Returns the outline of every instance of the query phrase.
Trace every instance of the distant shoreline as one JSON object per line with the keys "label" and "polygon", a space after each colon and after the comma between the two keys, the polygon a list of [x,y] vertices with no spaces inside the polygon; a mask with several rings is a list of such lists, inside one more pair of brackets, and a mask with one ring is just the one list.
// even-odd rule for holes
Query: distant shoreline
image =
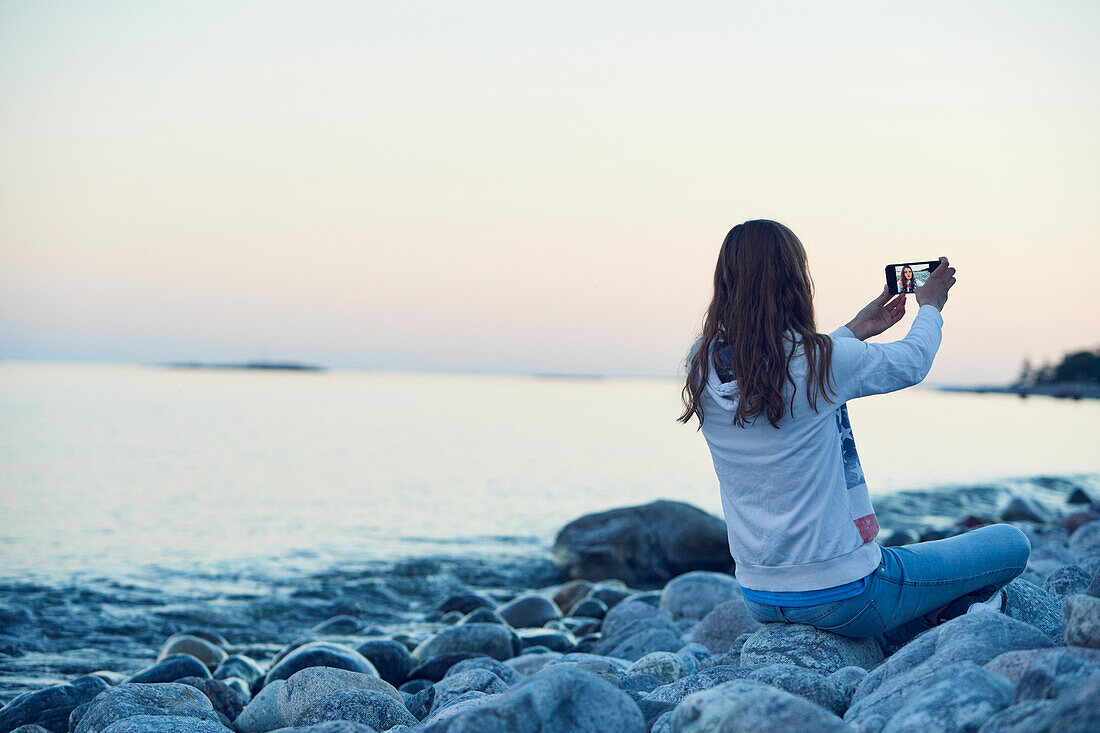
{"label": "distant shoreline", "polygon": [[170,362],[161,365],[170,368],[199,369],[228,369],[292,371],[304,371],[317,372],[324,371],[325,367],[293,362],[260,362],[226,363],[182,362]]}
{"label": "distant shoreline", "polygon": [[1100,384],[1088,383],[1060,383],[1062,384],[1019,385],[937,386],[936,390],[951,392],[1015,394],[1023,398],[1034,395],[1076,400],[1085,399],[1100,399]]}

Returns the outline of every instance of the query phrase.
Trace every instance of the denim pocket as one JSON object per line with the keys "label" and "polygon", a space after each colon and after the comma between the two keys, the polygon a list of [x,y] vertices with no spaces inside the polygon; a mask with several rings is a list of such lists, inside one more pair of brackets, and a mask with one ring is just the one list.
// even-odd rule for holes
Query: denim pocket
{"label": "denim pocket", "polygon": [[853,608],[860,609],[853,614],[846,609],[838,612],[836,618],[821,618],[822,623],[812,624],[818,629],[856,638],[867,638],[882,634],[885,630],[885,620],[875,601],[870,599],[864,602],[862,606],[853,604]]}
{"label": "denim pocket", "polygon": [[760,623],[768,623],[783,622],[784,620],[779,611],[778,607],[759,603],[743,598],[744,603],[750,614]]}
{"label": "denim pocket", "polygon": [[780,608],[780,616],[789,623],[799,623],[812,625],[817,621],[835,612],[847,603],[847,599],[840,600],[812,606],[800,607],[785,606]]}

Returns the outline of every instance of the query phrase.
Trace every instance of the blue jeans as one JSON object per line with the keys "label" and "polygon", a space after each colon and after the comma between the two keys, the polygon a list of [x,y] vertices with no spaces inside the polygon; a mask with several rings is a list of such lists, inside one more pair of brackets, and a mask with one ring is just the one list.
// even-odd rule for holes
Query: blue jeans
{"label": "blue jeans", "polygon": [[863,592],[852,598],[806,607],[771,606],[744,600],[750,612],[761,623],[780,622],[805,624],[842,635],[857,638],[875,638],[884,649],[899,646],[933,626],[924,615],[963,596],[974,594],[976,601],[986,599],[1022,572],[1030,555],[1030,541],[1022,531],[1007,523],[980,527],[952,537],[905,546],[881,548],[882,559]]}

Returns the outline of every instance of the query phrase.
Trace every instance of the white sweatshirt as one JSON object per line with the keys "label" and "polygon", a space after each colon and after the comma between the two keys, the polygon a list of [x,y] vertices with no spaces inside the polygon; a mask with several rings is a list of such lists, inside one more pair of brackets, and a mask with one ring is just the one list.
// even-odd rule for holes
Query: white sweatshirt
{"label": "white sweatshirt", "polygon": [[[928,373],[941,340],[942,317],[934,305],[921,305],[906,338],[886,344],[860,341],[844,326],[833,332],[832,383],[836,391],[831,403],[819,395],[817,413],[811,409],[806,399],[806,363],[801,345],[796,347],[790,373],[798,388],[792,412],[788,410],[775,428],[760,414],[742,429],[731,424],[739,396],[736,380],[723,383],[713,368],[714,342],[709,345],[711,357],[706,386],[702,394],[703,434],[708,444],[719,483],[731,554],[736,563],[736,579],[747,588],[768,591],[802,591],[826,588],[857,580],[873,572],[882,559],[879,545],[873,541],[879,529],[856,451],[845,403],[853,398],[891,392],[919,383]],[[788,382],[783,395],[789,404],[793,386]]]}

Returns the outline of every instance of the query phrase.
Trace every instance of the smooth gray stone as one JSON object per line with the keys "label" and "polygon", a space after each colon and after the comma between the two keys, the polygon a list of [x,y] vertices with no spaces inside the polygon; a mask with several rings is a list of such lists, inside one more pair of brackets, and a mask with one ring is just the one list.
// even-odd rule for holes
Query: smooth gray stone
{"label": "smooth gray stone", "polygon": [[173,682],[184,677],[210,677],[210,671],[203,662],[189,654],[172,654],[130,677],[126,682],[137,683],[158,683]]}
{"label": "smooth gray stone", "polygon": [[587,672],[618,686],[626,674],[627,665],[624,661],[616,658],[584,653],[571,653],[548,661],[544,667],[567,666]]}
{"label": "smooth gray stone", "polygon": [[616,578],[632,585],[663,583],[676,576],[692,570],[733,571],[733,561],[729,554],[727,528],[723,520],[686,503],[658,499],[650,504],[615,509],[583,516],[570,522],[557,533],[553,549],[554,560],[570,578],[600,579]]}
{"label": "smooth gray stone", "polygon": [[669,684],[684,676],[685,668],[682,658],[675,653],[667,651],[650,653],[636,661],[628,667],[627,674],[649,674],[660,680],[660,684]]}
{"label": "smooth gray stone", "polygon": [[556,733],[567,731],[571,733],[644,733],[646,729],[641,712],[629,696],[598,677],[566,665],[545,668],[501,694],[474,701],[469,707],[449,717],[433,719],[424,726],[422,733]]}
{"label": "smooth gray stone", "polygon": [[826,679],[834,683],[841,692],[844,697],[844,705],[845,711],[850,704],[857,687],[868,674],[867,670],[859,667],[849,666],[840,669],[828,675]]}
{"label": "smooth gray stone", "polygon": [[142,715],[161,716],[181,716],[221,723],[209,699],[196,688],[175,682],[159,683],[135,683],[127,682],[99,693],[91,702],[75,729],[75,733],[101,733],[114,723],[125,718]]}
{"label": "smooth gray stone", "polygon": [[234,654],[225,658],[217,667],[212,675],[213,679],[224,679],[235,677],[243,680],[249,687],[264,674],[262,669],[256,661],[247,656],[239,654]]}
{"label": "smooth gray stone", "polygon": [[217,644],[205,638],[191,634],[181,633],[173,635],[166,639],[157,656],[157,662],[175,654],[187,654],[196,658],[209,668],[214,668],[228,656],[224,649]]}
{"label": "smooth gray stone", "polygon": [[1043,590],[1055,595],[1064,596],[1076,593],[1083,593],[1089,586],[1092,576],[1080,566],[1075,564],[1069,564],[1061,567],[1052,572],[1043,584]]}
{"label": "smooth gray stone", "polygon": [[640,600],[629,600],[616,605],[608,610],[603,619],[601,626],[601,632],[606,637],[614,636],[625,628],[638,621],[650,621],[659,619],[674,628],[673,620],[670,614]]}
{"label": "smooth gray stone", "polygon": [[704,670],[683,678],[673,683],[656,688],[645,699],[650,702],[668,703],[676,705],[689,695],[721,684],[742,677],[739,668],[730,666],[720,666]]}
{"label": "smooth gray stone", "polygon": [[470,591],[461,591],[448,596],[437,604],[433,611],[438,618],[451,611],[457,611],[463,614],[468,614],[478,608],[495,609],[497,604],[484,595]]}
{"label": "smooth gray stone", "polygon": [[496,609],[497,613],[514,628],[542,627],[547,622],[562,618],[562,613],[555,603],[548,598],[537,594],[529,593],[520,596]]}
{"label": "smooth gray stone", "polygon": [[299,646],[285,656],[267,672],[265,685],[279,679],[286,679],[302,669],[313,667],[332,667],[379,677],[378,673],[370,661],[353,649],[342,645],[324,641],[315,641]]}
{"label": "smooth gray stone", "polygon": [[962,662],[939,669],[930,684],[908,699],[889,720],[886,727],[893,733],[924,733],[931,730],[953,733],[974,732],[992,716],[1013,702],[1013,687],[1007,680],[971,662]]}
{"label": "smooth gray stone", "polygon": [[732,649],[738,637],[743,634],[756,632],[763,626],[750,613],[739,594],[735,599],[718,604],[700,620],[690,633],[690,639],[703,645],[714,654],[726,653]]}
{"label": "smooth gray stone", "polygon": [[67,731],[69,718],[73,710],[80,705],[91,701],[99,694],[110,687],[105,681],[97,677],[88,675],[79,677],[66,684],[51,685],[42,689],[22,693],[8,702],[0,711],[0,730],[10,730],[23,725],[37,724],[52,730]]}
{"label": "smooth gray stone", "polygon": [[558,652],[547,651],[539,653],[526,653],[505,661],[504,663],[515,670],[522,675],[527,676],[531,675],[542,669],[550,662],[565,656]]}
{"label": "smooth gray stone", "polygon": [[936,682],[935,675],[941,669],[967,660],[981,666],[1004,652],[1023,649],[1048,648],[1054,646],[1050,637],[1035,627],[1002,614],[984,610],[959,616],[920,634],[870,672],[857,688],[844,720],[857,726],[870,716],[877,715],[888,720],[908,701],[920,695],[922,690]]}
{"label": "smooth gray stone", "polygon": [[118,720],[104,729],[102,733],[234,733],[219,722],[203,720],[188,716],[138,715]]}
{"label": "smooth gray stone", "polygon": [[489,657],[476,657],[460,661],[448,669],[443,679],[455,674],[472,669],[486,669],[494,674],[508,685],[513,685],[524,679],[524,676],[511,667],[504,663]]}
{"label": "smooth gray stone", "polygon": [[585,598],[570,609],[570,616],[575,617],[582,617],[599,619],[603,619],[609,609],[603,602],[595,598]]}
{"label": "smooth gray stone", "polygon": [[856,666],[871,670],[883,661],[882,650],[874,639],[856,639],[835,634],[802,624],[770,623],[764,625],[747,639],[741,649],[740,666],[745,667],[761,666],[768,664],[790,664],[821,672],[827,675],[845,666]]}
{"label": "smooth gray stone", "polygon": [[489,695],[502,693],[510,687],[494,673],[486,669],[469,669],[445,677],[434,685],[435,693],[430,709],[429,714],[441,708],[453,700],[471,691],[475,691]]}
{"label": "smooth gray stone", "polygon": [[224,716],[226,720],[231,721],[239,715],[251,697],[243,687],[243,681],[237,680],[239,686],[235,686],[226,681],[213,679],[209,677],[185,677],[175,681],[194,687],[204,694],[211,702],[216,712]]}
{"label": "smooth gray stone", "polygon": [[564,631],[541,628],[521,628],[517,632],[523,648],[530,648],[536,646],[540,646],[550,650],[565,653],[573,652],[577,646],[577,641],[573,634],[568,631]]}
{"label": "smooth gray stone", "polygon": [[648,627],[640,629],[635,633],[624,633],[598,643],[593,650],[598,654],[605,655],[635,661],[653,652],[660,651],[676,651],[684,645],[684,639],[679,630],[673,629]]}
{"label": "smooth gray stone", "polygon": [[450,700],[423,720],[424,726],[430,722],[442,721],[460,714],[463,711],[477,706],[491,696],[480,691],[470,690],[457,697]]}
{"label": "smooth gray stone", "polygon": [[405,645],[390,639],[368,639],[357,646],[356,651],[370,661],[381,678],[392,685],[400,685],[408,678],[408,674],[414,666],[411,655]]}
{"label": "smooth gray stone", "polygon": [[661,593],[659,607],[670,613],[674,621],[685,618],[701,619],[709,613],[719,604],[741,598],[740,588],[736,580],[729,574],[706,571],[693,571],[677,576],[667,583]]}
{"label": "smooth gray stone", "polygon": [[363,629],[363,624],[356,618],[345,614],[331,617],[317,624],[309,630],[318,634],[348,635],[355,634]]}
{"label": "smooth gray stone", "polygon": [[280,717],[285,721],[296,721],[304,710],[316,701],[333,693],[348,690],[369,690],[385,694],[404,705],[404,700],[393,686],[376,676],[332,667],[307,667],[291,675],[279,691],[276,698],[276,704]]}
{"label": "smooth gray stone", "polygon": [[492,623],[468,623],[444,629],[421,643],[412,653],[412,660],[418,664],[431,657],[449,653],[468,652],[482,654],[504,661],[514,656],[513,632],[506,627]]}
{"label": "smooth gray stone", "polygon": [[233,727],[240,733],[261,733],[285,726],[286,722],[278,711],[277,702],[278,695],[287,680],[279,679],[262,688],[245,707],[233,722]]}
{"label": "smooth gray stone", "polygon": [[709,649],[705,646],[696,642],[690,642],[677,651],[676,655],[681,659],[684,670],[681,676],[685,676],[699,671],[701,663],[705,660],[710,659],[712,655]]}
{"label": "smooth gray stone", "polygon": [[838,685],[821,674],[794,665],[774,664],[742,671],[747,675],[743,678],[765,683],[806,699],[838,716],[843,716],[850,699]]}
{"label": "smooth gray stone", "polygon": [[848,729],[840,718],[805,699],[756,680],[741,679],[723,683],[715,687],[689,695],[676,707],[671,716],[671,730],[681,733],[758,733],[762,731],[813,731],[817,733],[845,733]]}
{"label": "smooth gray stone", "polygon": [[1064,624],[1065,644],[1100,649],[1100,598],[1082,594],[1075,594],[1065,598],[1064,615]]}
{"label": "smooth gray stone", "polygon": [[51,731],[37,724],[24,724],[10,731],[10,733],[51,733]]}
{"label": "smooth gray stone", "polygon": [[1053,654],[1036,657],[1015,683],[1015,702],[1037,699],[1053,699],[1070,690],[1076,689],[1089,677],[1100,672],[1097,668],[1066,652],[1060,650]]}
{"label": "smooth gray stone", "polygon": [[1023,578],[1017,577],[1007,584],[1004,589],[1007,596],[1006,615],[1029,624],[1043,631],[1057,644],[1063,644],[1063,607],[1065,599],[1050,593]]}
{"label": "smooth gray stone", "polygon": [[1069,537],[1068,548],[1075,558],[1081,559],[1094,554],[1100,553],[1100,520],[1095,520],[1080,527]]}
{"label": "smooth gray stone", "polygon": [[383,731],[399,724],[415,725],[418,721],[403,703],[384,693],[371,690],[341,690],[313,700],[292,720],[292,726],[300,727],[332,720],[348,720],[365,724]]}

